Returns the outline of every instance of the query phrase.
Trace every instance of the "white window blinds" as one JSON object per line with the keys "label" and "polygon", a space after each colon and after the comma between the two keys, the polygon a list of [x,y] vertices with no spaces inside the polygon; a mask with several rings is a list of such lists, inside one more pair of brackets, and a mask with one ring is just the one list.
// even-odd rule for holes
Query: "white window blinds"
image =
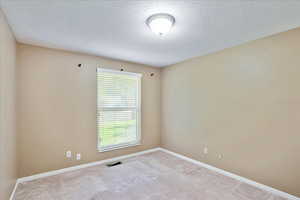
{"label": "white window blinds", "polygon": [[141,74],[132,73],[116,71],[99,68],[97,70],[97,118],[98,140],[98,150],[103,151],[140,144],[140,106],[141,100],[140,98],[141,94],[140,90],[141,86]]}

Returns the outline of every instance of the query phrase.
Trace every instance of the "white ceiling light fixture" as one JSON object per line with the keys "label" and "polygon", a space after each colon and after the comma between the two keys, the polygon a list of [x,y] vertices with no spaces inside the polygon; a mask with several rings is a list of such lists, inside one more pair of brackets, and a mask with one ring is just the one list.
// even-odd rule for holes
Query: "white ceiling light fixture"
{"label": "white ceiling light fixture", "polygon": [[159,13],[157,14],[152,15],[146,20],[146,24],[148,25],[152,32],[153,32],[158,35],[162,36],[168,33],[171,29],[175,22],[175,18],[172,15],[164,13]]}

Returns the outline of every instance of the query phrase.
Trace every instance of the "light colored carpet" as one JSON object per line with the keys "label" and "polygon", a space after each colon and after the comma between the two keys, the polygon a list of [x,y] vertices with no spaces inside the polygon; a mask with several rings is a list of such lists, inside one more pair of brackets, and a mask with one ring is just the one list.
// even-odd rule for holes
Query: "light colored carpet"
{"label": "light colored carpet", "polygon": [[109,168],[104,165],[99,165],[41,179],[19,184],[15,196],[15,200],[284,200],[284,198],[275,196],[267,192],[246,184],[185,161],[163,152],[159,151],[135,157],[124,160],[122,165]]}

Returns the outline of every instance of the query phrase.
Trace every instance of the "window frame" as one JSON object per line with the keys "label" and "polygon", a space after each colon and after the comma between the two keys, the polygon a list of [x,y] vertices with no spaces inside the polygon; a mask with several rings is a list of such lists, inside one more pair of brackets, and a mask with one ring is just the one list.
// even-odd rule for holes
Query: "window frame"
{"label": "window frame", "polygon": [[[141,96],[142,78],[142,74],[138,73],[129,72],[119,71],[112,69],[103,68],[97,67],[96,74],[96,120],[97,140],[97,149],[99,152],[103,152],[115,150],[134,146],[141,145],[141,124],[142,126],[141,117],[141,101],[142,94]],[[136,110],[136,122],[137,120],[136,126],[137,134],[137,138],[134,142],[130,142],[112,145],[104,146],[106,147],[101,147],[101,142],[99,126],[99,118],[101,110],[98,109],[98,90],[99,86],[97,78],[97,76],[99,72],[105,72],[115,74],[119,74],[131,76],[137,78],[137,105],[134,109]],[[130,110],[130,108],[129,107],[125,107],[125,109]],[[121,109],[119,108],[120,109],[115,109],[117,110]],[[105,107],[104,110],[106,109]]]}

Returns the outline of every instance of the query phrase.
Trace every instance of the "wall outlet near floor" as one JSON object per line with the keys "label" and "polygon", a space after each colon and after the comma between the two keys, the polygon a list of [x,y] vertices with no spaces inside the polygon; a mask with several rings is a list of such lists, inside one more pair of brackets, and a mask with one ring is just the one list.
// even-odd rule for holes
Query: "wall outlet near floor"
{"label": "wall outlet near floor", "polygon": [[78,153],[76,155],[76,160],[81,160],[81,155],[82,154]]}
{"label": "wall outlet near floor", "polygon": [[66,153],[66,157],[69,158],[73,157],[72,156],[72,152],[71,151],[67,151]]}
{"label": "wall outlet near floor", "polygon": [[206,154],[208,154],[208,148],[206,147],[204,147],[203,153]]}
{"label": "wall outlet near floor", "polygon": [[223,155],[222,154],[218,154],[218,159],[222,159],[223,157]]}

